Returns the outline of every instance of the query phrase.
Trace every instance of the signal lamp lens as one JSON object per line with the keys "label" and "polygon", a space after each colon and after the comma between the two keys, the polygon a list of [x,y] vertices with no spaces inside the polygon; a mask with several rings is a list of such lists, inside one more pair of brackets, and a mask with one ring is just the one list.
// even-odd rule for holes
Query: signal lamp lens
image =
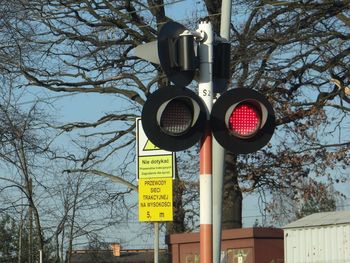
{"label": "signal lamp lens", "polygon": [[185,100],[181,99],[172,99],[166,106],[161,116],[160,121],[160,127],[162,131],[169,135],[178,136],[183,134],[187,132],[191,127],[193,116],[193,112],[192,108],[189,103]]}
{"label": "signal lamp lens", "polygon": [[246,102],[241,103],[233,109],[228,121],[230,131],[236,136],[242,138],[248,138],[252,137],[257,133],[261,126],[261,114],[258,108],[254,104]]}

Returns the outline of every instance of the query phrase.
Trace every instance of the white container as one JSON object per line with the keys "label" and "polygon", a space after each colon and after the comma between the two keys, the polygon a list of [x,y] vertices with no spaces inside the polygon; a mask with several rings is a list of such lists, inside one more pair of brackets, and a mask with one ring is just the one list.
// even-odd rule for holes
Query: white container
{"label": "white container", "polygon": [[341,211],[337,212],[329,212],[313,214],[291,223],[283,227],[284,231],[284,253],[285,263],[350,263],[350,211]]}

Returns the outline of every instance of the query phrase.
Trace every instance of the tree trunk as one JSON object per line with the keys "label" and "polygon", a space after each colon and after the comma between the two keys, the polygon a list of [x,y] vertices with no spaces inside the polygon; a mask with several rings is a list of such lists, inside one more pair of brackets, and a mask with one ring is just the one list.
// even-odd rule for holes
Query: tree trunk
{"label": "tree trunk", "polygon": [[223,198],[222,226],[223,229],[240,228],[242,227],[242,194],[239,187],[238,180],[238,175],[236,163],[237,161],[237,156],[229,152],[226,152],[225,159],[225,173],[224,177]]}
{"label": "tree trunk", "polygon": [[[32,263],[33,253],[33,209],[32,204],[29,200],[29,213],[28,211],[29,217],[29,227],[28,244],[28,263]],[[32,180],[30,177],[28,185],[29,198],[30,197],[31,199],[32,195]]]}
{"label": "tree trunk", "polygon": [[74,228],[77,205],[80,191],[80,177],[79,180],[76,185],[75,188],[73,204],[72,211],[71,219],[71,223],[69,233],[68,253],[67,256],[67,263],[71,263],[71,260],[73,248],[74,232]]}
{"label": "tree trunk", "polygon": [[22,244],[23,228],[23,223],[24,225],[23,220],[24,222],[23,217],[23,210],[21,211],[20,220],[19,230],[18,243],[18,261],[16,262],[21,263],[22,261]]}
{"label": "tree trunk", "polygon": [[166,228],[166,234],[169,235],[175,233],[180,233],[185,232],[185,221],[184,223],[185,216],[182,199],[183,193],[185,189],[184,183],[182,181],[179,177],[178,172],[177,165],[177,161],[175,161],[175,165],[176,169],[175,174],[175,180],[173,180],[173,213],[174,217],[172,222],[168,222]]}

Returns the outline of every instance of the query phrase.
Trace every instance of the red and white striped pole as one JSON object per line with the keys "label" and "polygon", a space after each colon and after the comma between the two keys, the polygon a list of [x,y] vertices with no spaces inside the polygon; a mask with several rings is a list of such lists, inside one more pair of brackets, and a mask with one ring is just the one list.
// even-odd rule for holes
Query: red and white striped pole
{"label": "red and white striped pole", "polygon": [[[201,142],[200,157],[200,263],[212,263],[213,257],[213,243],[212,222],[213,218],[212,213],[212,136],[208,122],[205,135]],[[201,22],[199,25],[199,31],[204,34],[204,38],[199,47],[200,66],[199,75],[199,84],[198,89],[199,95],[205,103],[209,112],[210,112],[213,104],[213,88],[212,75],[213,53],[213,32],[211,22]]]}
{"label": "red and white striped pole", "polygon": [[212,141],[211,134],[209,129],[207,129],[207,133],[201,143],[200,158],[200,263],[212,263],[212,223],[212,163],[211,165],[212,159],[211,151],[212,147]]}

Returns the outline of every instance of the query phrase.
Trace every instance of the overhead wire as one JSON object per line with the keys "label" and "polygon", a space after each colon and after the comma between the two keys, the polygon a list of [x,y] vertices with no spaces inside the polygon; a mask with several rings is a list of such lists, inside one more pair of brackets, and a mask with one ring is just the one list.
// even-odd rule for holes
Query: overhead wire
{"label": "overhead wire", "polygon": [[[88,93],[80,92],[70,92],[69,94],[65,94],[61,95],[52,96],[45,98],[39,98],[26,101],[21,102],[16,105],[20,105],[19,106],[31,104],[39,102],[47,102],[51,100],[67,97],[79,95],[85,95]],[[145,78],[139,81],[143,82],[155,79],[152,77],[148,77],[150,78]],[[106,95],[106,93],[99,93],[102,95]],[[99,92],[94,93],[95,94]]]}
{"label": "overhead wire", "polygon": [[39,102],[48,102],[48,101],[64,97],[68,97],[81,94],[82,93],[69,93],[71,94],[67,94],[61,95],[53,96],[46,98],[39,98],[31,100],[21,102],[16,105],[20,105],[19,106],[31,104]]}

